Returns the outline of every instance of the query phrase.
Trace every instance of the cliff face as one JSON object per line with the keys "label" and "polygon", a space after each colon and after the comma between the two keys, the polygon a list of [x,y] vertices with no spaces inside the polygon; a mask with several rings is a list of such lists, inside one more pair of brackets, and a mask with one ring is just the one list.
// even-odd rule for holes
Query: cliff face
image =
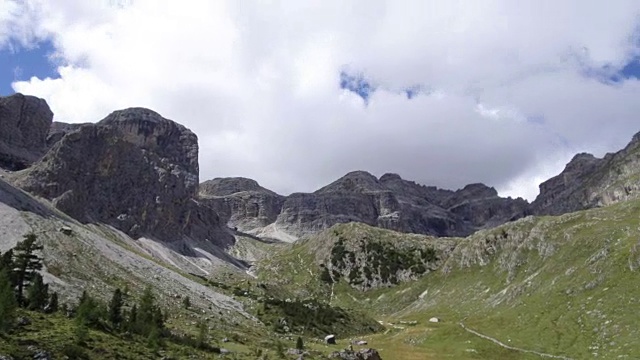
{"label": "cliff face", "polygon": [[101,222],[109,224],[134,237],[147,236],[166,241],[180,240],[185,237],[214,241],[223,246],[233,244],[233,238],[225,232],[216,212],[196,199],[198,187],[198,147],[196,135],[184,127],[150,110],[141,108],[133,108],[114,112],[96,124],[88,124],[67,129],[59,140],[53,141],[51,149],[41,160],[16,177],[16,184],[25,190],[51,200],[58,209],[83,222]]}
{"label": "cliff face", "polygon": [[261,187],[253,180],[239,178],[217,179],[202,184],[200,194],[232,224],[244,231],[260,231],[260,227],[269,227],[271,231],[283,232],[294,237],[298,237],[324,230],[338,223],[360,222],[374,226],[405,232],[442,236],[463,236],[485,227],[503,223],[527,214],[528,205],[527,201],[500,198],[495,190],[480,184],[471,185],[456,192],[423,186],[403,179],[396,174],[385,174],[379,179],[365,171],[356,171],[348,174],[334,182],[312,193],[296,193],[283,197]]}
{"label": "cliff face", "polygon": [[562,173],[546,181],[540,185],[540,194],[532,204],[532,212],[541,215],[556,215],[591,208],[609,205],[618,202],[637,198],[640,194],[640,133],[637,133],[625,148],[615,153],[608,154],[603,158],[597,158],[590,154],[578,154],[568,163]]}
{"label": "cliff face", "polygon": [[285,199],[284,197],[262,187],[254,180],[243,178],[217,178],[200,184],[199,195],[202,202],[207,204],[218,212],[223,222],[230,226],[245,229],[251,229],[266,226],[274,222],[280,212]]}
{"label": "cliff face", "polygon": [[47,148],[46,143],[47,135],[53,119],[53,115],[45,100],[30,96],[25,96],[20,93],[5,97],[0,97],[0,168],[11,170],[20,170],[29,166],[43,156]]}

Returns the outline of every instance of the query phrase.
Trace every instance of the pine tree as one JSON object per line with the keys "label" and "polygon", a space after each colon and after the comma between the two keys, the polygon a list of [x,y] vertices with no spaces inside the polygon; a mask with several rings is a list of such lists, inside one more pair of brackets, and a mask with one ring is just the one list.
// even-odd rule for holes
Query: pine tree
{"label": "pine tree", "polygon": [[155,304],[155,297],[152,291],[151,287],[146,287],[139,303],[137,311],[136,328],[141,335],[148,336],[152,330],[156,328],[158,322],[162,323],[162,313],[158,314],[158,310]]}
{"label": "pine tree", "polygon": [[31,233],[24,236],[24,240],[18,243],[14,249],[14,261],[13,261],[15,280],[18,288],[17,295],[17,300],[19,304],[24,304],[23,290],[34,278],[38,271],[42,269],[42,259],[34,253],[43,249],[43,246],[37,243],[37,236]]}
{"label": "pine tree", "polygon": [[207,347],[208,343],[208,327],[205,321],[199,321],[198,326],[197,347],[203,349]]}
{"label": "pine tree", "polygon": [[5,253],[0,255],[0,270],[4,269],[13,270],[14,266],[13,265],[13,250],[11,249]]}
{"label": "pine tree", "polygon": [[124,304],[122,291],[118,288],[115,290],[109,305],[109,320],[114,327],[114,328],[119,329],[123,321],[122,311],[122,307]]}
{"label": "pine tree", "polygon": [[32,281],[27,290],[27,305],[28,309],[33,310],[43,310],[47,303],[48,297],[48,285],[44,284],[43,278],[40,274],[36,273]]}
{"label": "pine tree", "polygon": [[53,292],[50,297],[47,305],[45,309],[47,313],[54,313],[58,311],[59,305],[59,301],[57,292]]}
{"label": "pine tree", "polygon": [[86,326],[95,326],[99,324],[101,319],[103,310],[100,303],[99,303],[94,299],[85,291],[83,291],[81,298],[80,298],[75,317],[77,322],[81,325]]}
{"label": "pine tree", "polygon": [[305,349],[304,348],[304,346],[303,339],[301,337],[298,337],[296,343],[296,349],[301,350]]}
{"label": "pine tree", "polygon": [[15,319],[15,313],[17,305],[12,285],[8,273],[7,268],[0,270],[0,333],[6,332],[10,330]]}
{"label": "pine tree", "polygon": [[183,301],[183,306],[185,309],[189,309],[191,305],[191,304],[189,296],[186,296]]}
{"label": "pine tree", "polygon": [[128,331],[132,332],[133,333],[138,333],[139,331],[137,328],[138,319],[137,316],[137,304],[134,304],[131,308],[128,315],[127,324]]}

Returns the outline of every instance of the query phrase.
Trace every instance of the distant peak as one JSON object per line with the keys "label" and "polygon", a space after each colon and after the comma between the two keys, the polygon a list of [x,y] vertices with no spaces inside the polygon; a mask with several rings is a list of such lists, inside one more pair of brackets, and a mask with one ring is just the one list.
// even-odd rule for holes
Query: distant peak
{"label": "distant peak", "polygon": [[343,179],[350,178],[354,178],[371,179],[375,179],[377,182],[377,178],[373,175],[367,171],[357,170],[358,171],[354,171],[350,172],[343,176]]}
{"label": "distant peak", "polygon": [[128,130],[148,135],[159,129],[164,129],[159,131],[165,131],[169,129],[176,129],[182,132],[188,132],[194,135],[191,131],[182,125],[172,120],[163,117],[158,113],[150,109],[139,107],[134,107],[115,111],[96,124],[106,126],[112,126]]}
{"label": "distant peak", "polygon": [[124,109],[115,111],[111,113],[104,119],[99,122],[103,124],[105,123],[125,121],[142,121],[157,122],[168,121],[164,118],[161,115],[154,111],[146,108],[138,107],[132,107]]}
{"label": "distant peak", "polygon": [[260,186],[258,182],[252,179],[241,177],[227,177],[225,178],[216,178],[204,182],[200,184],[200,194],[206,196],[224,196],[246,191],[252,191],[271,192],[271,191]]}
{"label": "distant peak", "polygon": [[596,157],[589,153],[583,152],[575,155],[571,160],[571,162],[578,161],[592,160],[596,159]]}
{"label": "distant peak", "polygon": [[379,183],[377,178],[368,172],[364,171],[352,171],[330,184],[316,191],[318,193],[340,191],[347,191],[347,192],[367,190],[380,190],[383,188]]}
{"label": "distant peak", "polygon": [[457,191],[464,193],[471,195],[469,196],[477,197],[481,196],[482,197],[491,197],[498,196],[497,190],[482,183],[473,183],[467,185],[462,189]]}
{"label": "distant peak", "polygon": [[380,182],[384,182],[393,181],[402,180],[401,176],[399,174],[393,173],[385,173],[385,174],[381,176],[379,180]]}

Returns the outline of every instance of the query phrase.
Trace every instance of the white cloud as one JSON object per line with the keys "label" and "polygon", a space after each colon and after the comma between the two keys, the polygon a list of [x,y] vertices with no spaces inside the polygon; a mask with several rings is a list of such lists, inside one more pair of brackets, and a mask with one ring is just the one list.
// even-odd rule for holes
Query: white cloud
{"label": "white cloud", "polygon": [[[12,1],[0,0],[0,7],[11,6],[13,11],[0,15],[0,44],[6,43],[10,34],[26,43],[47,37],[52,40],[63,61],[59,79],[36,79],[12,84],[16,90],[46,98],[59,121],[80,122],[99,120],[112,110],[130,106],[147,106],[189,127],[200,136],[201,179],[219,176],[248,176],[279,192],[314,190],[350,170],[363,169],[378,175],[391,171],[418,182],[453,188],[480,181],[496,187],[504,194],[534,197],[538,181],[560,171],[573,152],[587,150],[601,154],[623,146],[638,129],[637,123],[639,84],[634,80],[615,87],[581,76],[581,66],[622,65],[639,52],[632,35],[637,28],[640,5],[635,1],[598,2],[506,1],[330,1],[188,2],[139,0],[117,1],[21,1],[22,8]],[[339,72],[346,67],[361,72],[381,86],[366,105],[357,95],[339,88]],[[418,84],[434,91],[409,100],[397,90]]]}

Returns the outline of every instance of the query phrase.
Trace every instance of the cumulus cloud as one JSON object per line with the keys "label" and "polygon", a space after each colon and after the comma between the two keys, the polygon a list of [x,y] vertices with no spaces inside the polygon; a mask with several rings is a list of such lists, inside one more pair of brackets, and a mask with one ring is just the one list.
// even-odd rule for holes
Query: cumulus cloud
{"label": "cumulus cloud", "polygon": [[[590,75],[589,69],[616,71],[639,54],[637,33],[640,11],[637,1],[594,2],[510,1],[260,1],[256,2],[116,0],[90,1],[0,1],[12,10],[0,16],[0,46],[14,38],[27,43],[47,39],[54,43],[60,63],[58,79],[34,79],[13,83],[14,90],[46,98],[60,122],[98,121],[113,109],[145,105],[190,128],[199,135],[201,179],[223,176],[248,176],[281,193],[313,190],[352,170],[363,169],[378,175],[391,171],[421,183],[454,189],[476,181],[497,187],[503,195],[535,197],[539,182],[559,172],[575,151],[592,151],[599,155],[622,147],[639,128],[635,115],[640,109],[638,80],[612,84]],[[360,96],[339,86],[343,71],[357,73],[378,86],[365,102]],[[410,88],[422,90],[410,99],[402,90]]]}

